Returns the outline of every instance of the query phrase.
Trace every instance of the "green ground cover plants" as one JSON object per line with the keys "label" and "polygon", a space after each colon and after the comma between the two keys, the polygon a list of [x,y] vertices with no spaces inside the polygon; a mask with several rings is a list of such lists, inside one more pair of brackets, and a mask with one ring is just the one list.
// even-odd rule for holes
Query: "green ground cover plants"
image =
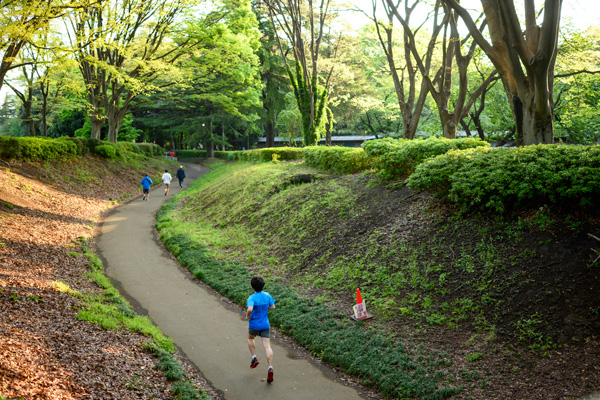
{"label": "green ground cover plants", "polygon": [[[579,342],[593,333],[593,328],[563,324],[571,311],[569,293],[574,293],[578,279],[593,279],[593,273],[584,262],[562,267],[590,252],[588,242],[574,243],[588,223],[575,216],[557,216],[549,207],[526,212],[511,218],[488,219],[479,215],[460,214],[436,201],[432,195],[405,187],[393,188],[372,185],[370,174],[334,175],[308,167],[305,163],[229,163],[222,161],[211,165],[212,170],[159,212],[156,225],[169,250],[196,276],[242,306],[248,295],[247,281],[252,273],[266,276],[270,293],[278,298],[278,308],[273,315],[274,323],[321,359],[356,376],[392,398],[443,398],[455,392],[502,386],[489,364],[498,348],[517,359],[530,352],[543,357],[576,337]],[[351,324],[348,313],[358,286],[376,320],[367,326]],[[369,354],[390,355],[382,364],[394,365],[399,377],[389,378],[387,366],[377,367],[350,350],[356,347]],[[431,345],[426,338],[444,333],[464,339]],[[579,310],[593,320],[596,316],[588,308]],[[562,251],[547,251],[558,246]],[[407,370],[396,366],[411,365]],[[388,392],[395,384],[397,391]],[[456,364],[447,360],[463,360]]]}
{"label": "green ground cover plants", "polygon": [[[293,290],[272,280],[267,283],[269,293],[277,299],[277,308],[270,317],[273,324],[305,346],[316,356],[333,366],[338,366],[346,372],[360,377],[366,385],[377,387],[382,393],[396,398],[417,397],[424,399],[442,399],[459,392],[461,388],[441,385],[445,374],[435,369],[446,361],[442,357],[429,364],[417,362],[406,352],[398,338],[385,336],[362,327],[358,324],[350,321],[345,315],[314,300],[302,298]],[[177,206],[177,201],[172,201],[157,214],[157,226],[161,232],[161,238],[165,244],[190,271],[195,276],[238,304],[243,305],[248,297],[248,282],[251,276],[251,271],[241,263],[217,260],[210,256],[205,248],[181,231],[182,223],[172,223],[172,212]],[[172,226],[176,226],[179,233],[171,233]],[[193,229],[188,224],[184,230]]]}

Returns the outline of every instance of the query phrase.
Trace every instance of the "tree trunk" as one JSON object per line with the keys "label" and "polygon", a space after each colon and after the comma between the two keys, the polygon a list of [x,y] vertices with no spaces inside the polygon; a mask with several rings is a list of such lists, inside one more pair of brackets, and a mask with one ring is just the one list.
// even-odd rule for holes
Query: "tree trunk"
{"label": "tree trunk", "polygon": [[405,139],[414,139],[418,126],[418,125],[427,96],[430,93],[427,89],[427,84],[424,79],[421,84],[421,87],[418,98],[414,105],[414,109],[410,109],[402,110],[403,120],[403,134]]}
{"label": "tree trunk", "polygon": [[442,125],[443,133],[443,137],[450,139],[456,139],[457,127],[453,113],[448,112],[448,110],[442,110],[440,113],[440,117]]}
{"label": "tree trunk", "polygon": [[266,124],[266,147],[274,147],[275,143],[274,141],[275,137],[275,126],[274,121],[268,120]]}
{"label": "tree trunk", "polygon": [[171,146],[171,150],[174,151],[177,149],[175,141],[175,137],[173,133],[171,131],[170,133],[170,138]]}
{"label": "tree trunk", "polygon": [[47,96],[43,96],[42,105],[41,115],[42,131],[42,136],[46,137],[48,136],[47,129]]}
{"label": "tree trunk", "polygon": [[464,120],[465,119],[461,119],[460,122],[459,122],[463,130],[465,130],[466,136],[468,137],[472,137],[472,133],[471,132],[469,126]]}
{"label": "tree trunk", "polygon": [[221,148],[222,146],[222,151],[225,151],[225,140],[226,142],[225,135],[225,127],[223,122],[222,127],[222,143]]}
{"label": "tree trunk", "polygon": [[33,118],[32,111],[33,95],[33,91],[31,87],[28,87],[28,94],[27,101],[24,102],[25,116],[25,120],[27,124],[28,130],[28,135],[32,137],[35,136],[35,122]]}
{"label": "tree trunk", "polygon": [[117,143],[118,139],[118,132],[120,128],[120,124],[117,120],[117,119],[116,115],[112,112],[108,112],[107,114],[108,130],[107,137],[107,141],[114,143]]}
{"label": "tree trunk", "polygon": [[524,98],[529,100],[524,104],[518,96],[513,97],[513,113],[516,123],[516,136],[517,146],[523,146],[537,144],[549,144],[554,143],[554,126],[551,109],[549,103],[546,108],[539,109],[535,105],[536,100],[534,95],[525,93]]}
{"label": "tree trunk", "polygon": [[[512,109],[516,127],[516,138],[518,146],[553,143],[554,130],[552,115],[553,71],[556,58],[562,0],[545,1],[544,16],[541,26],[537,25],[536,13],[534,1],[525,1],[525,20],[520,21],[513,1],[481,0],[486,17],[490,42],[479,30],[466,9],[461,6],[457,0],[442,0],[458,13],[478,44],[494,65],[499,73]],[[526,24],[522,30],[522,22]]]}
{"label": "tree trunk", "polygon": [[214,142],[212,134],[212,119],[211,117],[208,121],[208,132],[209,130],[207,145],[207,157],[209,158],[214,157]]}
{"label": "tree trunk", "polygon": [[98,118],[98,117],[95,113],[91,112],[90,111],[89,115],[91,126],[91,130],[90,137],[96,139],[100,140],[101,138],[101,129],[104,124],[104,118]]}

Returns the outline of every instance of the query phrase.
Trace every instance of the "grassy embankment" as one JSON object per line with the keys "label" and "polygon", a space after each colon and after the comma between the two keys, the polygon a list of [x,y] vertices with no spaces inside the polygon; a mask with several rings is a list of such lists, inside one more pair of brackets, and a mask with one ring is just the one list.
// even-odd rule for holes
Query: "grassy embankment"
{"label": "grassy embankment", "polygon": [[[572,341],[585,340],[591,332],[559,329],[561,313],[562,292],[573,285],[550,255],[535,253],[558,242],[555,233],[546,232],[556,221],[543,210],[510,219],[469,218],[450,211],[426,194],[405,189],[392,190],[370,185],[370,177],[361,175],[335,176],[317,172],[300,164],[213,164],[213,171],[194,184],[188,192],[172,200],[157,216],[157,225],[168,248],[197,277],[242,306],[248,296],[247,282],[252,273],[267,276],[268,290],[279,302],[271,321],[326,362],[360,378],[362,382],[393,398],[447,398],[466,388],[486,388],[493,375],[479,370],[478,362],[494,356],[479,350],[501,336],[507,352],[533,351],[542,354]],[[354,323],[348,318],[357,286],[378,320],[365,324]],[[459,343],[432,344],[420,339],[437,333],[458,338]],[[559,227],[576,236],[582,223],[570,219]],[[522,301],[525,294],[536,297],[525,306]]]}

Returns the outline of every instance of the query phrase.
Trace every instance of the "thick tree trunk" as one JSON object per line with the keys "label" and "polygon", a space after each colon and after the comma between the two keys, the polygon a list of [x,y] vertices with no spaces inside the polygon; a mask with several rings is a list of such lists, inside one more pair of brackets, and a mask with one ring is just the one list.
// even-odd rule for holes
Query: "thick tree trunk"
{"label": "thick tree trunk", "polygon": [[120,128],[121,123],[117,120],[118,118],[113,114],[115,113],[108,113],[107,118],[108,126],[107,141],[114,143],[117,143],[118,139],[118,132]]}
{"label": "thick tree trunk", "polygon": [[513,99],[513,113],[516,124],[516,136],[517,146],[521,146],[537,144],[550,144],[554,143],[554,125],[550,105],[548,101],[547,107],[536,107],[536,100],[535,95],[524,91],[524,98],[530,100],[524,103],[516,95]]}
{"label": "thick tree trunk", "polygon": [[101,138],[101,129],[104,124],[104,119],[102,118],[98,118],[95,114],[91,112],[89,115],[91,126],[91,130],[90,137],[96,139],[100,140]]}
{"label": "thick tree trunk", "polygon": [[208,141],[206,145],[207,154],[207,158],[211,158],[214,157],[214,144],[212,141]]}
{"label": "thick tree trunk", "polygon": [[275,143],[274,141],[275,137],[275,126],[274,121],[267,121],[266,128],[266,147],[274,147]]}
{"label": "thick tree trunk", "polygon": [[444,138],[452,139],[456,138],[457,129],[457,125],[455,119],[455,117],[453,113],[448,112],[448,110],[444,110],[440,112],[440,117],[442,125],[443,133]]}
{"label": "thick tree trunk", "polygon": [[406,107],[402,109],[403,121],[403,134],[405,139],[414,139],[425,102],[428,94],[427,85],[423,79],[421,86],[418,98],[414,105],[414,109]]}

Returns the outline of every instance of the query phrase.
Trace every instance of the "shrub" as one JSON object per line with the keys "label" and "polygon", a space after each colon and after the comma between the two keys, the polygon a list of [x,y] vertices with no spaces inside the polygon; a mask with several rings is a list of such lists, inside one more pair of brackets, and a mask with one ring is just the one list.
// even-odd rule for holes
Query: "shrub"
{"label": "shrub", "polygon": [[364,149],[360,148],[353,148],[337,146],[330,147],[322,146],[311,146],[303,148],[303,154],[306,164],[311,167],[330,172],[341,174],[352,174],[367,169],[371,167],[371,159]]}
{"label": "shrub", "polygon": [[96,154],[104,158],[111,159],[116,158],[117,153],[116,146],[114,145],[104,144],[95,147],[95,154]]}
{"label": "shrub", "polygon": [[476,138],[449,139],[432,137],[424,140],[418,139],[413,140],[397,139],[384,139],[368,141],[365,145],[365,150],[370,156],[374,157],[374,166],[380,170],[380,175],[389,180],[406,178],[412,174],[417,166],[427,159],[447,152],[454,149],[464,149],[478,147],[489,147],[489,143]]}
{"label": "shrub", "polygon": [[94,138],[81,138],[81,140],[83,140],[85,147],[87,147],[89,153],[91,154],[95,154],[95,150],[96,146],[101,145],[102,141],[98,139]]}
{"label": "shrub", "polygon": [[82,156],[89,153],[88,149],[85,145],[84,141],[81,138],[77,137],[70,137],[64,136],[59,138],[62,140],[66,140],[71,142],[75,144],[77,149],[77,154],[81,156]]}
{"label": "shrub", "polygon": [[179,158],[183,159],[188,158],[205,158],[207,154],[206,150],[177,150],[175,155]]}
{"label": "shrub", "polygon": [[162,156],[164,153],[164,149],[160,146],[153,143],[138,143],[137,146],[139,147],[141,155],[142,154],[144,154],[149,157],[158,156]]}
{"label": "shrub", "polygon": [[397,149],[404,143],[410,141],[407,139],[401,139],[385,138],[381,138],[383,139],[369,140],[364,142],[362,146],[368,154],[372,157],[376,157]]}
{"label": "shrub", "polygon": [[0,157],[8,159],[19,159],[29,161],[35,161],[61,159],[65,159],[74,156],[78,154],[77,145],[73,142],[63,140],[37,137],[0,137]]}
{"label": "shrub", "polygon": [[272,148],[256,149],[231,152],[227,152],[226,157],[221,157],[230,160],[234,160],[256,162],[265,162],[274,161],[274,154],[276,159],[282,161],[297,160],[303,157],[302,148],[288,147],[276,147]]}
{"label": "shrub", "polygon": [[416,189],[432,189],[463,208],[489,209],[501,212],[508,209],[520,209],[541,206],[547,204],[577,204],[581,206],[598,206],[600,197],[600,146],[575,146],[555,144],[520,147],[521,148],[475,149],[464,151],[452,151],[427,161],[419,166],[409,180],[409,186]]}
{"label": "shrub", "polygon": [[214,157],[223,159],[228,160],[236,160],[237,158],[237,153],[241,153],[238,151],[214,151]]}
{"label": "shrub", "polygon": [[128,151],[133,153],[140,154],[141,152],[140,147],[135,143],[121,141],[123,142],[118,142],[117,145],[120,149],[124,151]]}

